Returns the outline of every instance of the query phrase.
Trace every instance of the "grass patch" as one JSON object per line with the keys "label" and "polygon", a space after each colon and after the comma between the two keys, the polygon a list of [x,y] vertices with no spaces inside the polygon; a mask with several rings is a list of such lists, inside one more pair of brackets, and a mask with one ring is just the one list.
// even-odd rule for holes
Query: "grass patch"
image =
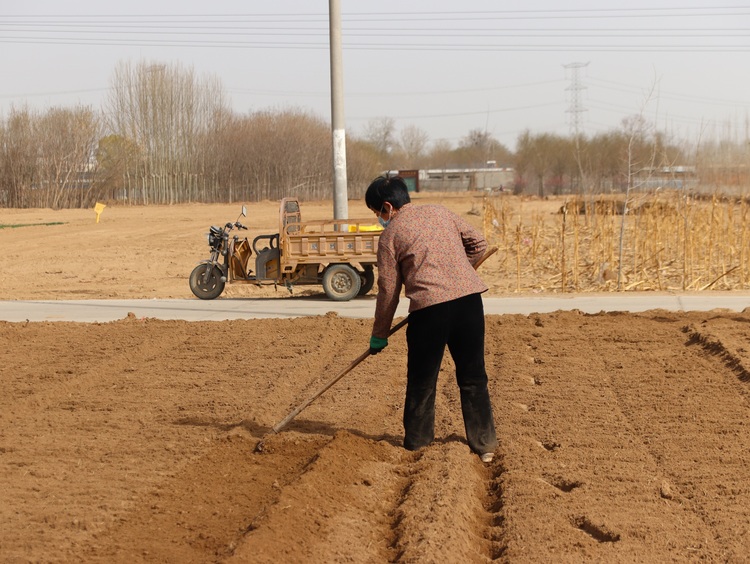
{"label": "grass patch", "polygon": [[38,223],[16,224],[0,224],[0,229],[11,228],[15,228],[31,226],[37,226],[41,225],[45,226],[56,225],[62,225],[66,222],[48,222],[44,223]]}

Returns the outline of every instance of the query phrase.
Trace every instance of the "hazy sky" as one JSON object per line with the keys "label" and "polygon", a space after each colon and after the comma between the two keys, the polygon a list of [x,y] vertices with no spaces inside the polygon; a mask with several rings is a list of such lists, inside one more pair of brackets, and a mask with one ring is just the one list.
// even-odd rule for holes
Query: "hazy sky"
{"label": "hazy sky", "polygon": [[[750,90],[750,5],[706,0],[557,1],[529,0],[523,3],[494,0],[411,0],[370,2],[341,0],[344,50],[345,115],[348,134],[361,134],[370,119],[392,117],[398,129],[411,124],[422,128],[432,140],[445,139],[455,144],[472,129],[485,130],[512,149],[520,132],[570,134],[572,117],[578,116],[581,131],[589,135],[619,127],[623,118],[637,113],[678,139],[712,136],[746,139]],[[40,108],[81,104],[101,108],[118,62],[148,62],[174,64],[219,78],[236,112],[245,113],[265,109],[302,108],[330,120],[330,90],[327,1],[306,0],[121,1],[0,0],[0,115],[6,116],[10,106]],[[578,64],[578,90],[574,89],[574,65]],[[577,92],[579,105],[570,98]]]}

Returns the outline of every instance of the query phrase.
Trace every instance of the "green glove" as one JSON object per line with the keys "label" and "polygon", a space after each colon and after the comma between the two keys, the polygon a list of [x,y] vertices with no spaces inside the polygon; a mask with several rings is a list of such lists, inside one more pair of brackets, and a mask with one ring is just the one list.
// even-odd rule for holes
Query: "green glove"
{"label": "green glove", "polygon": [[388,342],[387,338],[380,338],[373,336],[370,339],[370,354],[372,355],[376,354],[380,352],[387,346]]}

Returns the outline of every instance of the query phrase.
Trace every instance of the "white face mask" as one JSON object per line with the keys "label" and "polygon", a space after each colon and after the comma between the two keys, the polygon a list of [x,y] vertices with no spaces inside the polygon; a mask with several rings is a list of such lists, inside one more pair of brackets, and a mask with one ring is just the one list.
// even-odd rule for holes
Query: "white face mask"
{"label": "white face mask", "polygon": [[392,218],[393,208],[391,208],[391,212],[389,214],[389,220],[385,220],[382,218],[383,208],[384,210],[384,205],[383,205],[378,216],[378,220],[380,224],[383,228],[386,228],[389,224]]}

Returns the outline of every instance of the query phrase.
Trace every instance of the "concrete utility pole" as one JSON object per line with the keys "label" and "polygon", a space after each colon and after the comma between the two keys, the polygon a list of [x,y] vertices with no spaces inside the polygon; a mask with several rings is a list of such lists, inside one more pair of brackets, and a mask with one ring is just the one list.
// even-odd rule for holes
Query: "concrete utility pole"
{"label": "concrete utility pole", "polygon": [[345,129],[344,120],[343,66],[341,28],[340,0],[329,0],[330,66],[331,88],[332,124],[334,180],[334,219],[348,219],[348,206],[346,160]]}

